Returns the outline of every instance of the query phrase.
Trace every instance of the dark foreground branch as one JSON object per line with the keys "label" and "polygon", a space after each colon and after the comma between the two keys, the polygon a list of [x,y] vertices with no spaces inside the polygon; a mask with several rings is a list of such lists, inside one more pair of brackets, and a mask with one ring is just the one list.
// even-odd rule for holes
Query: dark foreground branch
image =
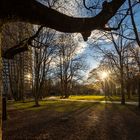
{"label": "dark foreground branch", "polygon": [[78,32],[81,33],[86,32],[90,32],[93,30],[97,29],[102,30],[110,19],[115,15],[118,9],[122,6],[125,1],[126,0],[113,0],[110,2],[105,4],[103,3],[101,12],[97,15],[95,17],[89,18],[83,18],[71,17],[67,15],[61,13],[57,11],[47,7],[44,5],[40,3],[35,0],[1,0],[0,3],[0,20],[5,19],[5,21],[9,21],[12,20],[16,21],[21,21],[28,22],[33,24],[44,25],[47,27],[54,29],[58,31],[72,33]]}

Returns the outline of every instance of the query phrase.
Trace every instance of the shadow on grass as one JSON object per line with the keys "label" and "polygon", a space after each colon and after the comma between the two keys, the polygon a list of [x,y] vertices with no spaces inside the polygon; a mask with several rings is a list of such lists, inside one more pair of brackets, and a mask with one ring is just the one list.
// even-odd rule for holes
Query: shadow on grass
{"label": "shadow on grass", "polygon": [[[71,131],[75,131],[75,128],[74,130],[76,124],[74,120],[76,120],[74,118],[82,114],[86,115],[85,114],[86,111],[93,107],[97,108],[96,107],[97,104],[98,106],[98,103],[88,103],[72,102],[68,102],[62,101],[57,104],[46,104],[46,107],[45,109],[39,111],[40,112],[36,112],[33,110],[28,110],[28,112],[25,111],[27,110],[22,110],[23,113],[22,114],[18,114],[16,113],[18,110],[15,111],[16,114],[13,114],[13,118],[15,118],[10,120],[5,123],[4,139],[8,139],[12,140],[19,139],[25,140],[23,139],[31,139],[29,138],[35,139],[37,138],[42,140],[44,136],[46,140],[49,132],[49,137],[51,137],[57,140],[58,140],[59,137],[61,139],[67,133],[68,135],[71,134]],[[17,118],[14,117],[18,115],[19,115]],[[59,112],[63,111],[62,112],[62,113]],[[15,125],[14,126],[14,127],[11,126]],[[70,131],[70,132],[67,131],[71,130]],[[47,108],[48,106],[48,109],[46,109]],[[68,119],[63,119],[66,118]],[[54,111],[55,109],[55,113]]]}
{"label": "shadow on grass", "polygon": [[135,106],[135,107],[131,105],[128,105],[126,106],[128,110],[129,110],[135,114],[140,116],[140,108],[137,106]]}
{"label": "shadow on grass", "polygon": [[[91,127],[90,130],[92,130],[89,134],[88,138],[86,139],[91,140],[92,140],[92,137],[95,140],[133,140],[138,140],[140,139],[140,135],[139,131],[140,125],[139,110],[138,112],[135,109],[135,107],[131,105],[127,105],[111,104],[104,104],[104,109],[100,114],[98,117],[98,122]],[[135,110],[136,112],[132,113],[130,109]],[[133,114],[137,112],[137,113],[139,114]]]}
{"label": "shadow on grass", "polygon": [[[4,139],[16,140],[21,138],[22,140],[26,139],[53,140],[127,140],[139,140],[140,138],[139,130],[140,126],[140,119],[138,115],[133,115],[132,111],[128,108],[134,109],[135,110],[133,106],[125,105],[125,106],[117,104],[104,104],[88,102],[54,101],[43,101],[39,103],[42,104],[39,108],[44,107],[38,111],[40,112],[33,111],[33,107],[25,109],[22,114],[17,114],[13,114],[13,119],[10,120],[5,124],[5,130],[4,134],[5,138]],[[14,119],[17,115],[19,115],[15,120]],[[28,110],[28,112],[24,111]]]}

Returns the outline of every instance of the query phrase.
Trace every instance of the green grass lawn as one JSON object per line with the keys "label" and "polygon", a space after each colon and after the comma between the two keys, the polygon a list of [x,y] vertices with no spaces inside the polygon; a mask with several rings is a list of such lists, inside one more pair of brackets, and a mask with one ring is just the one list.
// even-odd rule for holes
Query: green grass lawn
{"label": "green grass lawn", "polygon": [[[4,122],[3,127],[3,132],[4,140],[33,139],[44,140],[42,139],[51,140],[91,140],[94,138],[97,140],[139,140],[140,138],[139,127],[140,129],[140,110],[135,106],[130,105],[110,104],[105,104],[89,102],[82,102],[63,100],[47,100],[43,101],[40,101],[40,107],[33,107],[34,103],[33,101],[26,101],[25,103],[19,102],[14,102],[12,101],[8,102],[8,120]],[[101,98],[97,96],[95,99],[101,100]],[[90,96],[86,96],[87,100]]]}
{"label": "green grass lawn", "polygon": [[[60,111],[61,112],[62,111],[63,112],[63,111],[72,111],[79,108],[79,107],[83,107],[90,104],[91,103],[85,102],[80,104],[79,103],[75,102],[74,101],[76,101],[76,100],[89,100],[90,101],[90,100],[94,100],[94,101],[104,101],[105,100],[105,96],[97,96],[97,95],[78,95],[76,96],[76,95],[73,95],[69,97],[69,98],[71,101],[65,101],[64,99],[63,101],[57,99],[60,99],[60,96],[56,96],[56,98],[52,100],[47,100],[47,98],[45,100],[39,101],[40,107],[33,107],[35,103],[34,103],[34,101],[25,101],[25,103],[22,103],[22,102],[14,102],[14,101],[8,101],[8,109],[12,109],[13,108],[14,110],[20,110],[21,108],[22,110],[36,110],[37,111],[37,110],[40,110],[46,108],[47,110],[56,110],[56,111]],[[121,99],[119,96],[112,96],[109,98],[107,97],[107,99],[108,101],[120,101]],[[131,100],[126,99],[126,101],[137,101],[137,97],[133,97]],[[65,108],[64,108],[64,105],[65,105]],[[72,103],[71,101],[73,101]]]}
{"label": "green grass lawn", "polygon": [[[76,100],[90,100],[101,101],[105,100],[105,96],[101,95],[73,95],[69,97],[69,99]],[[121,99],[121,97],[119,96],[111,96],[106,98],[108,99],[106,100],[111,101],[120,101]],[[131,99],[126,98],[126,101],[131,101],[129,102],[133,101],[137,101],[136,102],[138,101],[138,97],[134,96],[132,96]]]}
{"label": "green grass lawn", "polygon": [[69,97],[69,99],[78,100],[94,100],[101,101],[105,99],[105,96],[89,95],[79,95],[75,96],[77,95],[73,95]]}
{"label": "green grass lawn", "polygon": [[[42,110],[44,109],[57,111],[62,112],[73,111],[82,107],[88,106],[92,104],[89,102],[83,102],[79,104],[79,103],[75,101],[78,100],[87,100],[91,101],[89,100],[99,101],[103,101],[105,100],[105,96],[88,95],[81,95],[77,96],[73,95],[69,97],[70,101],[65,100],[61,101],[63,100],[57,100],[57,99],[61,99],[60,98],[58,95],[56,98],[56,100],[47,100],[43,100],[39,101],[40,106],[38,107],[34,107],[35,104],[34,101],[25,101],[25,103],[19,101],[19,102],[12,101],[8,101],[8,109],[11,110],[11,109],[18,110],[36,110],[34,111]],[[110,101],[120,101],[120,97],[116,96],[111,96],[109,99],[107,96],[107,100]],[[136,101],[136,97],[129,100],[125,100],[128,101]]]}
{"label": "green grass lawn", "polygon": [[65,101],[55,100],[44,100],[39,102],[40,106],[38,107],[34,107],[34,104],[36,104],[32,101],[26,101],[25,103],[21,102],[8,102],[8,110],[12,110],[10,109],[17,110],[23,110],[32,111],[30,110],[36,111],[43,110],[43,109],[56,111],[61,112],[66,112],[73,111],[86,106],[91,106],[90,102],[89,104],[88,102],[79,104],[78,102]]}

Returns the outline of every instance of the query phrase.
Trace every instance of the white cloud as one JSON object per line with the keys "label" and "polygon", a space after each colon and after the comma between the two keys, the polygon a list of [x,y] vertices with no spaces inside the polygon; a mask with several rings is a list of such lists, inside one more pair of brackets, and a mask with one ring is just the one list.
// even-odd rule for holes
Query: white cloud
{"label": "white cloud", "polygon": [[80,54],[84,52],[88,45],[86,42],[82,41],[83,42],[78,42],[78,46],[76,52],[78,54]]}

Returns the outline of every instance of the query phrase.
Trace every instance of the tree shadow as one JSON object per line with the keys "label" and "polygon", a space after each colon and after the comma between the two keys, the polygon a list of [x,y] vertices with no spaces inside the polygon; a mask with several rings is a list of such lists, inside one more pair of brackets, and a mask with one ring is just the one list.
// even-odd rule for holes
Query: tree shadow
{"label": "tree shadow", "polygon": [[[83,106],[81,104],[80,108],[66,112],[55,112],[51,110],[50,111],[46,110],[41,110],[38,112],[28,112],[28,114],[24,113],[16,120],[14,121],[12,120],[7,123],[7,127],[5,127],[9,129],[4,133],[4,139],[16,140],[21,138],[22,140],[26,139],[30,139],[61,140],[127,140],[139,140],[140,138],[139,132],[140,124],[140,120],[136,119],[135,116],[131,116],[132,112],[124,106],[115,104],[109,104],[91,103],[87,103],[87,104]],[[73,102],[69,104],[74,107],[75,103]]]}
{"label": "tree shadow", "polygon": [[87,140],[93,140],[91,139],[98,140],[133,140],[133,139],[138,140],[140,139],[139,129],[140,125],[140,120],[138,120],[138,119],[134,121],[132,120],[137,118],[129,117],[127,116],[132,114],[128,111],[125,112],[125,107],[121,105],[115,104],[105,104],[104,109],[104,111],[100,114],[98,122],[96,125],[96,129],[94,128],[91,128],[91,130],[93,129],[93,131],[91,131],[88,137]]}

